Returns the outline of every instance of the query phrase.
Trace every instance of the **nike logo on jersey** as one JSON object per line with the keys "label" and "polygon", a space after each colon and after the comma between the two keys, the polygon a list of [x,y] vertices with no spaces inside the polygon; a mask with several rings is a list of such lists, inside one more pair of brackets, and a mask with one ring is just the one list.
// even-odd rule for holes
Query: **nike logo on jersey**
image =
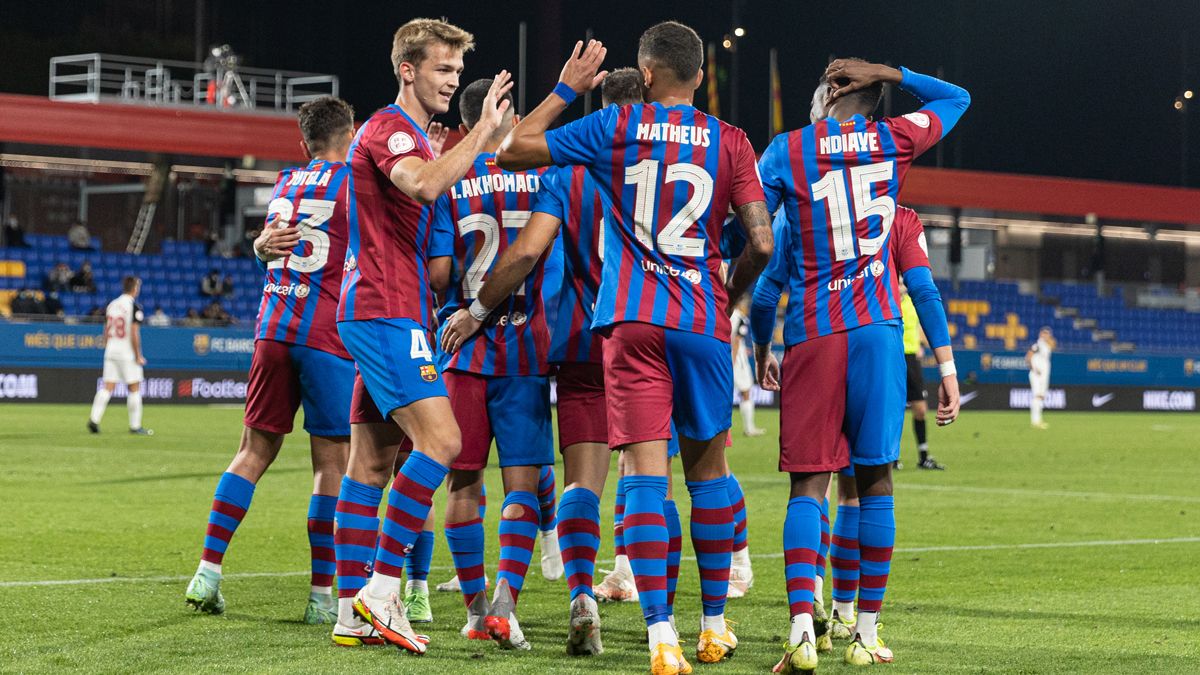
{"label": "nike logo on jersey", "polygon": [[1116,395],[1112,393],[1101,395],[1094,394],[1092,397],[1092,404],[1095,409],[1103,406],[1113,399]]}

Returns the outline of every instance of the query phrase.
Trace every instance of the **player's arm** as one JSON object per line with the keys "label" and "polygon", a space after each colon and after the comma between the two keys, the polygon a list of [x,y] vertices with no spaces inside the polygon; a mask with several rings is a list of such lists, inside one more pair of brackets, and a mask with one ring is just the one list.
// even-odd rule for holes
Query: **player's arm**
{"label": "player's arm", "polygon": [[965,89],[934,77],[914,72],[904,67],[897,69],[886,65],[839,59],[830,63],[826,71],[826,77],[835,85],[830,94],[831,101],[878,82],[895,84],[923,102],[921,110],[935,114],[941,125],[937,140],[946,135],[956,124],[970,104],[970,95]]}
{"label": "player's arm", "polygon": [[764,201],[756,201],[737,207],[738,219],[742,225],[747,242],[742,254],[736,260],[726,285],[729,302],[728,307],[730,311],[737,300],[748,291],[765,268],[770,260],[775,247],[770,215]]}
{"label": "player's arm", "polygon": [[430,259],[428,263],[429,283],[431,290],[440,296],[448,288],[450,284],[453,259],[451,256],[439,256]]}
{"label": "player's arm", "polygon": [[430,236],[427,252],[429,281],[430,287],[441,301],[452,280],[453,273],[456,233],[451,199],[448,193],[443,193],[432,206],[427,207],[430,219]]}
{"label": "player's arm", "polygon": [[545,135],[548,128],[570,104],[578,94],[593,90],[607,76],[607,71],[597,72],[606,54],[606,49],[600,41],[590,40],[585,48],[582,41],[577,42],[560,75],[560,79],[554,90],[531,112],[519,121],[500,146],[496,158],[497,165],[506,170],[514,171],[552,165],[555,161]]}
{"label": "player's arm", "polygon": [[970,105],[970,94],[963,88],[931,76],[914,72],[902,66],[900,70],[902,76],[899,86],[922,102],[921,110],[934,113],[941,123],[940,138],[949,133]]}
{"label": "player's arm", "polygon": [[759,277],[752,297],[750,317],[750,332],[754,348],[755,363],[760,386],[766,390],[776,391],[780,388],[778,363],[772,351],[772,345],[779,302],[787,280],[789,248],[788,243],[789,232],[786,218],[780,213],[773,225],[773,237],[777,247],[767,267]]}
{"label": "player's arm", "polygon": [[404,193],[423,204],[432,204],[468,171],[471,165],[482,151],[492,134],[499,126],[509,102],[501,98],[512,88],[511,75],[503,69],[494,79],[484,100],[482,114],[478,122],[464,138],[449,151],[434,160],[427,161],[415,156],[406,157],[398,161],[391,169],[389,176],[393,184]]}
{"label": "player's arm", "polygon": [[142,350],[141,337],[140,332],[141,322],[135,319],[131,327],[131,344],[136,362],[140,365],[146,365],[146,360],[143,355]]}
{"label": "player's arm", "polygon": [[933,280],[931,269],[926,266],[916,266],[905,271],[903,277],[921,326],[938,363],[940,377],[937,418],[937,423],[944,426],[953,422],[959,413],[959,391],[954,359],[944,307],[938,290]]}
{"label": "player's arm", "polygon": [[447,353],[454,353],[466,339],[478,331],[487,316],[517,290],[533,269],[541,255],[552,245],[559,232],[561,218],[536,210],[521,231],[516,240],[508,246],[492,269],[471,306],[457,311],[447,321],[442,333],[442,349]]}
{"label": "player's arm", "polygon": [[731,201],[745,234],[746,244],[726,282],[726,289],[728,296],[727,313],[731,312],[735,304],[753,285],[770,260],[775,248],[771,216],[766,204],[753,149],[743,133],[739,132],[733,139],[735,157],[733,167],[734,174],[731,183]]}

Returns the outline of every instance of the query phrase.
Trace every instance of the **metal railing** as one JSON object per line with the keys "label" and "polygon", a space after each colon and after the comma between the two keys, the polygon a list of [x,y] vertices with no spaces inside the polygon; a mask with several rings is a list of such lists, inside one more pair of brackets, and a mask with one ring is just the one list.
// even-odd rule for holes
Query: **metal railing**
{"label": "metal railing", "polygon": [[49,66],[49,97],[53,100],[91,102],[111,101],[155,105],[197,106],[223,110],[250,110],[287,113],[293,111],[305,102],[327,95],[338,96],[338,76],[301,72],[238,67],[233,69],[193,62],[92,53],[52,57]]}

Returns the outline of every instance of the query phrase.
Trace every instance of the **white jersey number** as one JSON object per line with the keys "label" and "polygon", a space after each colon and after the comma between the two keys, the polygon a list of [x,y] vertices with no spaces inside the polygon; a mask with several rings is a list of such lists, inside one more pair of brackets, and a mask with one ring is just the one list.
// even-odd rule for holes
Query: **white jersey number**
{"label": "white jersey number", "polygon": [[433,358],[433,354],[428,343],[425,331],[418,329],[411,329],[410,359],[422,358],[427,361],[432,362]]}
{"label": "white jersey number", "polygon": [[[466,272],[462,281],[462,290],[465,299],[472,300],[476,298],[484,283],[486,273],[490,270],[498,251],[501,224],[491,215],[484,213],[479,213],[466,216],[458,221],[460,237],[472,232],[482,232],[483,242]],[[523,229],[530,219],[533,212],[520,210],[502,211],[501,219],[505,228]],[[521,296],[525,295],[526,287],[524,281],[515,294]]]}
{"label": "white jersey number", "polygon": [[[854,202],[853,212],[846,194],[845,169],[839,169],[828,172],[810,186],[814,202],[825,200],[827,204],[830,228],[833,236],[835,259],[840,261],[873,255],[878,252],[886,241],[894,219],[896,208],[895,200],[888,193],[871,199],[871,188],[873,183],[890,181],[894,174],[894,161],[888,161],[874,164],[852,167],[849,171]],[[880,216],[882,220],[882,232],[877,238],[857,238],[859,254],[855,256],[855,224],[871,216]]]}
{"label": "white jersey number", "polygon": [[[713,179],[702,167],[688,163],[669,164],[665,170],[664,184],[682,180],[693,187],[692,196],[657,235],[657,249],[665,254],[687,257],[700,257],[704,255],[704,239],[683,236],[709,209],[713,193]],[[636,186],[633,215],[635,236],[645,247],[653,249],[652,228],[655,217],[655,201],[658,185],[659,160],[647,159],[626,168],[624,184]]]}
{"label": "white jersey number", "polygon": [[[301,199],[298,206],[299,213],[308,215],[295,224],[301,234],[301,242],[309,242],[313,248],[308,255],[302,256],[294,254],[267,263],[268,269],[281,269],[285,267],[300,273],[313,273],[323,268],[328,260],[330,248],[329,234],[321,229],[334,213],[336,202],[331,200],[309,199]],[[290,200],[281,197],[273,200],[268,207],[269,214],[277,214],[285,221],[291,223],[297,209]]]}

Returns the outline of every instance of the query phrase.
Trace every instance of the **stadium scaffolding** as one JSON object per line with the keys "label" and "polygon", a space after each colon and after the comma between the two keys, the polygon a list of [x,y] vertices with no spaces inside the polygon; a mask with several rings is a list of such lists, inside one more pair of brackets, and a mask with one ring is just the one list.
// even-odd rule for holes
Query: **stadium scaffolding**
{"label": "stadium scaffolding", "polygon": [[96,53],[52,57],[49,66],[49,96],[52,100],[96,103],[108,101],[149,105],[194,106],[221,110],[256,111],[289,114],[306,102],[322,96],[338,96],[340,80],[334,75],[228,66],[221,63],[151,59]]}

